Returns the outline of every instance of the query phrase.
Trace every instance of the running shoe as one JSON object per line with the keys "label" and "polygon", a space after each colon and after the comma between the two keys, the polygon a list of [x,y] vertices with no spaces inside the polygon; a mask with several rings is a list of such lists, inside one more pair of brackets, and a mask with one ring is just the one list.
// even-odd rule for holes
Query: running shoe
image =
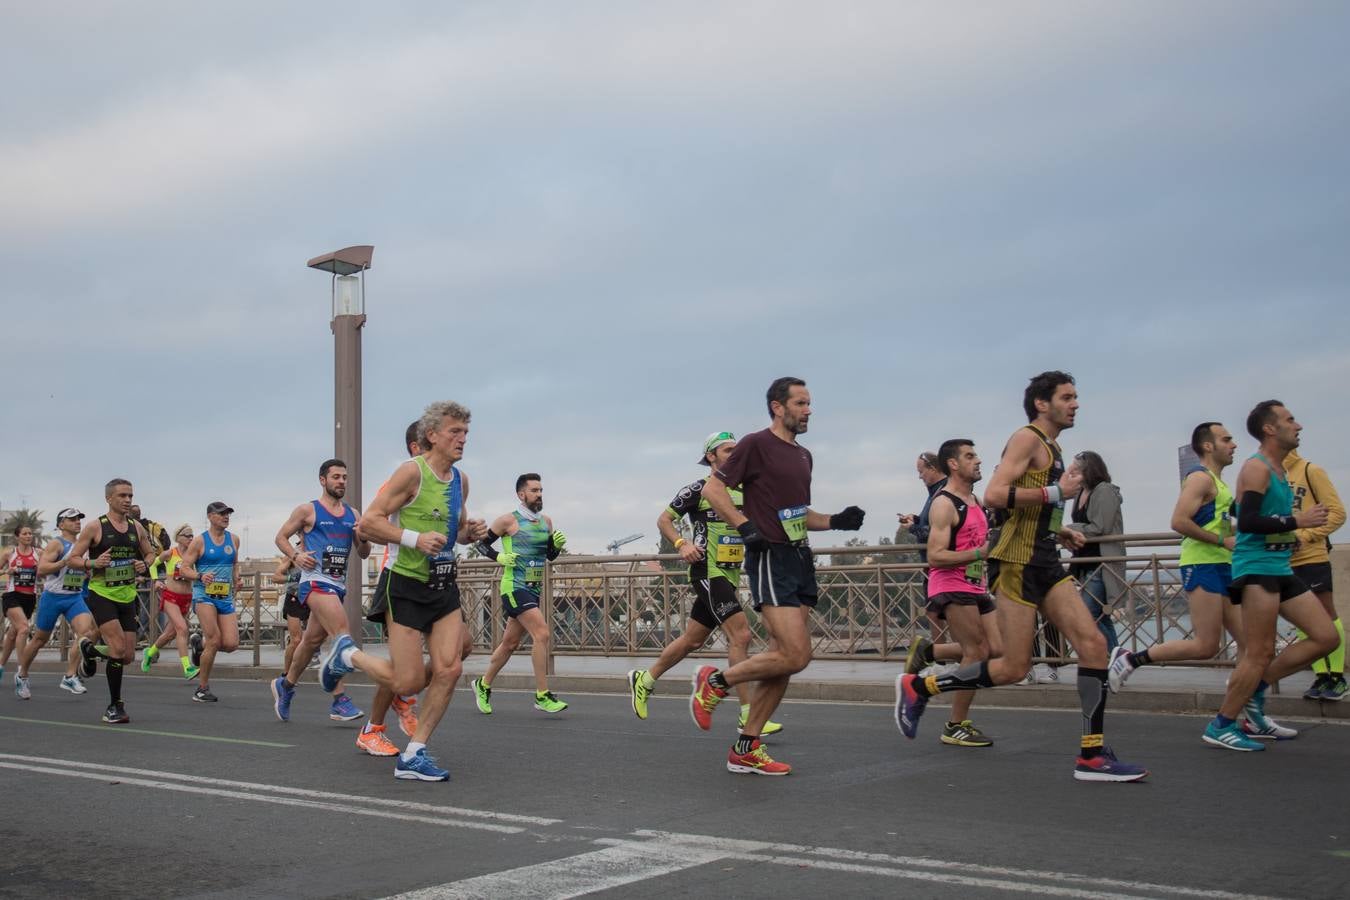
{"label": "running shoe", "polygon": [[125,724],[131,722],[127,713],[123,702],[119,701],[108,706],[102,718],[103,722],[111,724]]}
{"label": "running shoe", "polygon": [[1110,747],[1104,747],[1099,755],[1091,759],[1077,758],[1074,774],[1076,780],[1100,782],[1131,782],[1141,780],[1150,774],[1144,767],[1119,761]]}
{"label": "running shoe", "polygon": [[1320,699],[1328,701],[1339,701],[1346,697],[1347,693],[1350,693],[1350,688],[1344,675],[1332,676],[1328,684],[1323,688]]}
{"label": "running shoe", "polygon": [[1248,752],[1263,751],[1266,746],[1244,735],[1236,722],[1220,728],[1212,719],[1207,725],[1202,736],[1202,740],[1209,744],[1232,750]]}
{"label": "running shoe", "polygon": [[926,659],[934,643],[929,639],[921,636],[915,639],[910,646],[906,657],[904,670],[905,674],[916,674],[929,663]]}
{"label": "running shoe", "polygon": [[1035,684],[1059,684],[1060,682],[1057,668],[1048,664],[1038,664],[1033,668]]}
{"label": "running shoe", "polygon": [[345,650],[355,648],[355,643],[349,635],[343,634],[336,638],[321,665],[319,674],[322,689],[327,693],[335,692],[342,677],[353,671],[353,667],[342,660]]}
{"label": "running shoe", "polygon": [[195,667],[200,666],[202,653],[204,648],[204,641],[200,632],[194,632],[189,637],[189,651],[191,664]]}
{"label": "running shoe", "polygon": [[271,682],[271,689],[274,699],[274,710],[279,720],[285,722],[289,720],[290,705],[295,693],[295,687],[286,685],[285,677],[278,677]]}
{"label": "running shoe", "polygon": [[1111,692],[1115,693],[1120,691],[1129,677],[1136,668],[1130,661],[1131,652],[1123,647],[1117,646],[1112,650],[1108,666],[1108,682]]}
{"label": "running shoe", "polygon": [[547,713],[560,713],[568,708],[568,704],[560,700],[550,691],[541,692],[537,692],[535,696],[534,708]]}
{"label": "running shoe", "polygon": [[358,734],[356,741],[357,748],[366,754],[379,757],[389,757],[399,755],[399,749],[385,737],[385,725],[369,725]]}
{"label": "running shoe", "polygon": [[715,688],[708,681],[710,675],[717,671],[714,666],[706,665],[698,668],[692,679],[693,688],[690,699],[690,708],[691,716],[698,727],[706,731],[710,730],[713,711],[726,695],[726,691]]}
{"label": "running shoe", "polygon": [[490,685],[486,684],[480,676],[472,680],[471,685],[473,689],[478,710],[483,714],[488,715],[492,714],[492,709],[490,700],[491,696],[491,689]]}
{"label": "running shoe", "polygon": [[65,676],[61,679],[60,688],[77,695],[86,693],[87,689],[81,680],[76,676]]}
{"label": "running shoe", "polygon": [[964,720],[957,723],[945,723],[940,739],[942,743],[955,746],[970,747],[992,747],[993,741],[976,727],[971,720]]}
{"label": "running shoe", "polygon": [[185,658],[180,658],[183,665],[183,676],[185,680],[192,680],[196,678],[200,671],[199,666],[193,665]]}
{"label": "running shoe", "polygon": [[[761,738],[771,736],[779,733],[783,731],[783,724],[771,721],[766,721],[759,735]],[[744,729],[749,717],[749,705],[742,705],[738,719],[738,730]]]}
{"label": "running shoe", "polygon": [[916,736],[919,721],[926,707],[928,698],[917,693],[913,686],[917,680],[917,675],[903,674],[897,677],[895,684],[896,699],[895,703],[894,716],[898,728],[908,738],[912,739]]}
{"label": "running shoe", "polygon": [[1303,694],[1303,699],[1314,700],[1322,699],[1323,691],[1331,679],[1327,673],[1321,673],[1316,675],[1313,683]]}
{"label": "running shoe", "polygon": [[733,746],[728,756],[727,765],[728,771],[739,774],[753,774],[775,776],[788,775],[791,771],[790,765],[773,760],[758,740],[752,744],[752,748],[747,754],[738,754]]}
{"label": "running shoe", "polygon": [[391,705],[398,718],[400,729],[407,737],[412,737],[416,731],[418,724],[418,717],[415,709],[416,697],[411,700],[395,695]]}
{"label": "running shoe", "polygon": [[195,702],[206,703],[213,703],[219,700],[209,689],[199,687],[194,693],[192,698]]}
{"label": "running shoe", "polygon": [[648,716],[648,701],[651,691],[645,684],[645,676],[647,676],[647,670],[634,669],[627,673],[628,684],[630,689],[630,697],[632,709],[637,717],[645,720]]}
{"label": "running shoe", "polygon": [[1246,720],[1243,730],[1248,736],[1280,740],[1291,740],[1298,736],[1297,730],[1279,725],[1264,715],[1265,691],[1258,691],[1252,695],[1244,706],[1243,711]]}
{"label": "running shoe", "polygon": [[143,654],[141,665],[141,671],[147,674],[159,655],[159,648],[153,644],[147,646]]}
{"label": "running shoe", "polygon": [[1016,686],[1027,686],[1034,685],[1036,682],[1035,675],[1033,670],[1029,670],[1022,679],[1015,683]]}
{"label": "running shoe", "polygon": [[31,699],[31,694],[28,678],[20,676],[16,673],[15,678],[15,689],[16,697],[21,700],[26,700]]}
{"label": "running shoe", "polygon": [[335,696],[330,707],[330,719],[337,721],[350,721],[361,718],[366,714],[357,707],[345,692]]}
{"label": "running shoe", "polygon": [[1259,729],[1253,725],[1251,719],[1244,719],[1240,722],[1242,733],[1251,738],[1271,740],[1292,740],[1298,736],[1298,730],[1281,725],[1269,717],[1264,717],[1265,726]]}
{"label": "running shoe", "polygon": [[449,781],[450,773],[436,764],[434,759],[426,753],[425,749],[419,749],[410,760],[400,756],[395,768],[394,777],[398,779],[428,781]]}
{"label": "running shoe", "polygon": [[94,643],[84,636],[80,636],[77,643],[80,656],[78,674],[86,679],[94,677],[97,670],[97,654]]}

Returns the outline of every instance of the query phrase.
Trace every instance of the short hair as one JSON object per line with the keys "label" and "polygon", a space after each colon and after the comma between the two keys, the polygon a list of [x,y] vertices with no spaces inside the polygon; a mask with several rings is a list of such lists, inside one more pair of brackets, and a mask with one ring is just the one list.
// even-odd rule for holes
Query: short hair
{"label": "short hair", "polygon": [[1273,408],[1285,406],[1280,400],[1271,399],[1258,403],[1247,417],[1246,426],[1248,433],[1258,441],[1263,440],[1263,429],[1265,425],[1272,424],[1276,418]]}
{"label": "short hair", "polygon": [[427,449],[431,446],[426,437],[429,432],[439,427],[445,419],[449,418],[469,424],[471,412],[461,404],[451,401],[439,401],[428,405],[418,422],[417,438],[419,445]]}
{"label": "short hair", "polygon": [[1044,372],[1033,377],[1025,388],[1023,406],[1029,422],[1033,421],[1037,418],[1038,412],[1035,405],[1036,401],[1050,402],[1059,386],[1066,384],[1076,384],[1074,378],[1066,372],[1054,370]]}
{"label": "short hair", "polygon": [[806,386],[806,382],[802,379],[790,376],[785,376],[773,380],[766,393],[766,406],[771,417],[773,416],[772,405],[775,401],[785,405],[790,395],[791,386]]}
{"label": "short hair", "polygon": [[924,451],[919,454],[919,458],[926,467],[939,471],[942,471],[940,456],[932,451]]}
{"label": "short hair", "polygon": [[537,473],[530,472],[522,474],[517,478],[515,490],[518,492],[522,490],[529,481],[542,481],[541,476]]}
{"label": "short hair", "polygon": [[1207,442],[1212,442],[1216,439],[1212,429],[1223,424],[1216,421],[1211,421],[1198,424],[1193,431],[1190,444],[1192,450],[1199,456],[1203,455],[1203,444]]}
{"label": "short hair", "polygon": [[[958,459],[962,447],[967,446],[974,447],[974,443],[971,439],[960,438],[943,441],[935,458],[936,464],[929,463],[946,477],[951,474],[947,466],[948,462]],[[930,454],[924,454],[925,462]]]}
{"label": "short hair", "polygon": [[1083,477],[1084,485],[1090,490],[1104,482],[1111,483],[1111,476],[1104,460],[1099,454],[1093,451],[1082,451],[1075,455],[1074,459],[1078,464]]}
{"label": "short hair", "polygon": [[319,469],[319,477],[326,477],[329,472],[332,468],[338,467],[346,469],[347,465],[342,459],[332,458],[324,462]]}
{"label": "short hair", "polygon": [[131,486],[132,483],[128,480],[123,478],[114,478],[105,484],[105,498],[110,497],[118,486],[125,485]]}
{"label": "short hair", "polygon": [[188,523],[181,523],[175,530],[173,536],[176,541],[178,536],[186,532],[190,538],[195,534],[193,527]]}
{"label": "short hair", "polygon": [[421,419],[419,418],[408,425],[405,431],[404,447],[406,448],[410,445],[417,444],[420,449],[422,445],[419,434]]}

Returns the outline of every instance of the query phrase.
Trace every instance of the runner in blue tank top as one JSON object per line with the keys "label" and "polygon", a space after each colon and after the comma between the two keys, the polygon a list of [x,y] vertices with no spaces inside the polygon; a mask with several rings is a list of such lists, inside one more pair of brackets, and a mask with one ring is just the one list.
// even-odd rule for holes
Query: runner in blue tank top
{"label": "runner in blue tank top", "polygon": [[[370,543],[356,538],[358,512],[344,502],[348,475],[346,465],[341,460],[329,459],[319,467],[319,480],[323,491],[322,498],[297,505],[276,535],[275,543],[282,555],[300,571],[296,602],[310,613],[306,616],[302,637],[291,656],[287,671],[272,683],[275,711],[282,721],[288,721],[290,699],[304,670],[325,639],[346,633],[346,614],[343,608],[351,553],[354,547],[363,559],[369,555]],[[345,693],[339,680],[330,705],[330,720],[351,721],[365,716]],[[302,541],[298,551],[292,542],[298,535]]]}
{"label": "runner in blue tank top", "polygon": [[[1258,404],[1247,417],[1247,431],[1260,442],[1259,452],[1245,461],[1237,482],[1238,511],[1237,534],[1232,563],[1231,602],[1241,605],[1245,650],[1229,680],[1227,691],[1217,717],[1206,726],[1202,740],[1212,745],[1239,751],[1264,750],[1264,745],[1251,737],[1281,740],[1297,737],[1297,731],[1275,723],[1263,714],[1266,687],[1306,667],[1338,645],[1339,636],[1318,599],[1291,573],[1290,556],[1296,543],[1295,528],[1319,527],[1326,519],[1326,508],[1317,505],[1292,515],[1292,496],[1282,463],[1290,451],[1299,446],[1301,427],[1281,401],[1269,400]],[[1275,654],[1277,619],[1281,615],[1308,635]],[[1236,720],[1244,713],[1248,722],[1244,730]]]}
{"label": "runner in blue tank top", "polygon": [[[536,685],[535,708],[548,713],[559,713],[568,707],[548,689],[547,666],[550,629],[540,609],[544,567],[548,561],[556,558],[565,546],[567,537],[554,529],[550,517],[542,513],[543,504],[541,476],[536,473],[524,473],[517,478],[516,491],[520,505],[515,511],[501,515],[490,526],[486,538],[478,543],[477,548],[481,554],[501,564],[503,569],[500,585],[501,606],[508,621],[501,642],[493,651],[487,672],[472,682],[478,709],[485,714],[491,714],[491,682],[518,647],[527,632],[532,640],[531,656]],[[503,549],[498,551],[491,545],[500,537]]]}
{"label": "runner in blue tank top", "polygon": [[[67,566],[66,561],[77,537],[85,515],[77,509],[67,507],[57,514],[58,537],[44,547],[38,559],[37,576],[44,581],[34,620],[34,633],[21,653],[16,680],[16,692],[20,699],[28,699],[30,693],[28,683],[29,669],[38,652],[50,639],[60,617],[64,616],[76,634],[90,641],[97,640],[97,628],[84,600],[86,575]],[[61,688],[75,694],[83,694],[87,690],[76,673],[81,654],[70,652],[68,656],[68,668],[60,683]],[[23,691],[17,690],[22,683]]]}
{"label": "runner in blue tank top", "polygon": [[209,688],[210,673],[218,652],[231,653],[238,648],[238,620],[234,599],[239,573],[239,539],[227,530],[233,509],[223,502],[215,501],[207,506],[208,530],[194,537],[183,556],[179,571],[181,576],[193,585],[193,604],[201,629],[201,635],[193,634],[192,654],[199,657],[191,662],[199,667],[199,684],[193,695],[193,701],[207,703],[218,701]]}

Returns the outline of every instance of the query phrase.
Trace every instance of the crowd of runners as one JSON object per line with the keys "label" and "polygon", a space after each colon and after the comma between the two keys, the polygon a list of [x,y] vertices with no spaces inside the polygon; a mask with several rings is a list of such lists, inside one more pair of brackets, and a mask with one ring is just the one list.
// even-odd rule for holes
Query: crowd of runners
{"label": "crowd of runners", "polygon": [[[1141,666],[1215,656],[1226,628],[1239,651],[1224,701],[1201,735],[1207,744],[1250,752],[1298,734],[1264,714],[1268,685],[1312,665],[1318,671],[1309,698],[1344,697],[1344,629],[1332,605],[1327,535],[1344,521],[1344,510],[1324,472],[1297,455],[1301,427],[1279,400],[1257,404],[1245,426],[1258,445],[1229,490],[1222,473],[1235,459],[1236,441],[1222,422],[1204,421],[1191,434],[1199,465],[1185,476],[1171,525],[1182,535],[1181,570],[1194,636],[1134,652],[1108,644],[1060,558],[1060,548],[1082,549],[1084,537],[1064,524],[1065,503],[1081,488],[1081,472],[1066,462],[1057,439],[1074,424],[1079,404],[1073,377],[1053,370],[1030,379],[1023,404],[1028,423],[1010,437],[982,495],[982,462],[972,439],[946,439],[935,456],[946,481],[927,510],[927,612],[935,633],[914,641],[896,685],[895,722],[906,738],[914,738],[931,697],[954,694],[939,740],[948,745],[985,748],[994,742],[969,719],[975,691],[1019,682],[1029,669],[1038,614],[1056,626],[1076,651],[1082,724],[1073,777],[1087,781],[1134,781],[1147,777],[1146,767],[1119,759],[1105,740],[1106,701]],[[290,721],[305,671],[325,644],[317,679],[334,720],[366,719],[356,745],[371,756],[396,757],[395,778],[442,782],[450,776],[427,751],[472,645],[457,586],[458,545],[501,566],[499,597],[506,627],[484,675],[470,682],[477,710],[491,715],[493,680],[528,634],[535,681],[534,708],[553,715],[569,708],[548,686],[550,628],[540,608],[544,568],[566,548],[566,536],[543,511],[542,477],[531,471],[516,479],[517,508],[489,521],[468,516],[469,478],[461,469],[471,414],[456,402],[437,402],[405,430],[409,459],[395,469],[363,512],[346,504],[346,464],[333,458],[319,466],[320,497],[297,505],[275,535],[288,636],[283,673],[271,681],[272,709],[280,722]],[[695,596],[685,628],[649,667],[626,675],[632,711],[645,720],[656,681],[721,630],[729,665],[698,667],[688,705],[695,724],[708,731],[721,700],[736,692],[738,734],[725,763],[731,772],[784,776],[792,767],[771,757],[763,740],[784,728],[772,719],[791,681],[813,658],[809,615],[819,598],[809,532],[861,529],[865,511],[854,505],[832,515],[811,508],[812,454],[798,442],[812,415],[810,393],[801,378],[778,378],[765,393],[771,427],[742,437],[720,430],[703,441],[699,461],[708,475],[680,488],[656,524],[688,567]],[[209,680],[217,658],[238,648],[239,539],[228,529],[233,509],[221,500],[207,505],[205,532],[182,526],[163,549],[132,511],[133,484],[118,477],[105,484],[107,510],[94,520],[72,507],[56,514],[57,537],[39,549],[25,527],[4,562],[6,630],[0,672],[17,649],[16,697],[31,699],[29,667],[63,617],[78,639],[59,687],[79,695],[102,665],[110,695],[103,722],[129,723],[123,692],[123,670],[136,661],[138,580],[155,571],[165,628],[143,652],[140,665],[147,673],[172,642],[196,703],[216,702]],[[375,544],[386,548],[366,618],[385,627],[389,658],[362,651],[347,630],[347,578]],[[368,717],[343,690],[343,678],[358,669],[377,685]],[[765,650],[750,655],[751,629],[741,603],[741,575],[767,636]],[[1298,627],[1297,639],[1276,654],[1278,616]],[[399,749],[384,724],[391,709],[407,742]]]}

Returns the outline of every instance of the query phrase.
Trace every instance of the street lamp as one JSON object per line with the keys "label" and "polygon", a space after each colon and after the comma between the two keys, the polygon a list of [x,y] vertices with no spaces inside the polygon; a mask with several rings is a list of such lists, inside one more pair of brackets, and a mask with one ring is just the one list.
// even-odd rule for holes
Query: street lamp
{"label": "street lamp", "polygon": [[[362,461],[362,395],[361,330],[366,320],[364,309],[364,274],[371,266],[374,246],[360,245],[331,252],[309,260],[306,266],[332,274],[331,329],[334,335],[334,456],[347,464],[348,477],[346,501],[358,510],[362,505],[361,483]],[[348,568],[348,588],[345,605],[351,637],[360,645],[362,629],[362,567],[352,553]]]}

